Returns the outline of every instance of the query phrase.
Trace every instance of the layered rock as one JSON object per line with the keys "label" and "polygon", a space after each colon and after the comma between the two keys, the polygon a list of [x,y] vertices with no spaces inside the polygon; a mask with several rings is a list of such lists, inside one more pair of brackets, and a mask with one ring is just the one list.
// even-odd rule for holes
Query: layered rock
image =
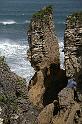
{"label": "layered rock", "polygon": [[34,76],[31,80],[28,87],[29,87],[29,93],[28,93],[30,101],[36,106],[39,108],[42,108],[50,103],[52,103],[54,99],[57,99],[57,95],[62,88],[66,86],[66,80],[65,71],[64,71],[60,69],[59,54],[59,50],[58,41],[55,33],[55,29],[53,23],[53,18],[52,14],[53,14],[52,8],[53,7],[49,6],[42,9],[42,10],[34,14],[31,21],[28,32],[28,41],[30,48],[28,52],[28,57],[33,67],[35,68],[36,72]]}
{"label": "layered rock", "polygon": [[82,77],[81,79],[82,75],[82,12],[77,12],[79,13],[75,13],[69,16],[68,16],[66,24],[65,35],[64,39],[65,47],[65,61],[66,75],[69,77],[74,77],[77,81],[78,82],[80,81],[82,84]]}
{"label": "layered rock", "polygon": [[[29,99],[33,105],[37,106],[38,109],[40,109],[40,112],[37,119],[38,119],[38,124],[77,124],[75,123],[81,124],[82,122],[82,106],[81,102],[78,98],[77,93],[74,89],[68,87],[64,88],[67,84],[67,80],[66,76],[67,74],[67,77],[73,77],[79,82],[77,83],[81,85],[82,80],[81,77],[81,72],[82,68],[81,63],[82,65],[81,42],[82,41],[81,34],[81,22],[80,17],[77,13],[70,21],[71,17],[70,16],[68,17],[67,22],[65,33],[65,60],[66,74],[65,76],[65,71],[60,69],[59,56],[59,48],[56,36],[54,36],[53,28],[52,15],[52,9],[49,5],[49,7],[44,8],[40,11],[34,15],[31,21],[28,33],[28,39],[30,47],[28,54],[28,56],[30,60],[33,67],[35,68],[36,72],[34,76],[31,80],[28,87],[29,91],[28,93]],[[76,22],[73,22],[75,18]],[[77,44],[76,40],[77,41],[79,42]],[[82,91],[80,87],[80,91]]]}
{"label": "layered rock", "polygon": [[53,21],[52,12],[52,8],[53,7],[49,6],[45,8],[44,8],[40,11],[34,14],[31,21],[28,32],[28,40],[30,47],[28,54],[29,57],[32,65],[36,70],[37,68],[37,66],[41,69],[47,66],[47,67],[50,66],[51,63],[59,64],[59,48],[57,38],[54,31],[55,30],[54,28]]}
{"label": "layered rock", "polygon": [[0,57],[0,124],[34,124],[32,123],[36,124],[37,123],[36,118],[38,114],[36,109],[32,107],[31,103],[29,102],[27,94],[28,92],[26,86],[26,81],[20,77],[15,74],[16,73],[11,72],[8,66],[5,61],[4,57]]}

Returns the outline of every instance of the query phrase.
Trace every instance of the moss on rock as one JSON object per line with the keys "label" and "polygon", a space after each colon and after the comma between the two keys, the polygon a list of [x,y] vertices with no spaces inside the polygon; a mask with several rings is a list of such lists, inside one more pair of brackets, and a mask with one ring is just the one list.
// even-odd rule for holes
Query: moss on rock
{"label": "moss on rock", "polygon": [[46,15],[51,14],[52,14],[52,10],[53,12],[52,7],[50,4],[49,6],[45,7],[41,10],[37,12],[33,15],[33,18],[42,19],[46,17]]}
{"label": "moss on rock", "polygon": [[80,12],[76,12],[69,16],[68,16],[67,20],[69,20],[69,22],[72,26],[74,23],[76,24],[78,20],[79,24],[82,24],[82,11],[78,11]]}

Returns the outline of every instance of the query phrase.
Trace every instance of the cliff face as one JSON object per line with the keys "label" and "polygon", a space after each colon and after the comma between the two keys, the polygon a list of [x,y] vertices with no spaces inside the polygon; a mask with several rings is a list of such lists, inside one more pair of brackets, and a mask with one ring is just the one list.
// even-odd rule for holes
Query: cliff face
{"label": "cliff face", "polygon": [[25,84],[26,84],[25,80],[21,78],[12,72],[10,70],[3,57],[0,57],[0,124],[28,124],[29,123],[34,124],[32,123],[36,124],[36,120],[37,112],[35,108],[33,108],[28,99],[27,93],[27,89]]}
{"label": "cliff face", "polygon": [[34,76],[30,82],[29,85],[29,93],[28,93],[30,101],[36,106],[38,106],[38,108],[43,108],[43,106],[44,106],[52,102],[53,102],[54,99],[57,99],[57,95],[60,90],[66,85],[66,82],[65,71],[64,71],[60,69],[59,56],[59,48],[57,38],[55,34],[55,29],[53,24],[53,20],[52,13],[53,13],[52,8],[53,7],[49,6],[42,9],[42,10],[34,14],[31,21],[28,32],[28,40],[30,48],[28,52],[28,57],[33,67],[35,68],[36,72]]}
{"label": "cliff face", "polygon": [[[66,75],[69,77],[74,77],[78,82],[80,77],[81,80],[82,74],[82,12],[77,12],[79,13],[75,13],[72,15],[68,16],[67,21],[65,32],[65,38],[64,36],[65,44],[65,59]],[[82,80],[81,81],[82,83]]]}

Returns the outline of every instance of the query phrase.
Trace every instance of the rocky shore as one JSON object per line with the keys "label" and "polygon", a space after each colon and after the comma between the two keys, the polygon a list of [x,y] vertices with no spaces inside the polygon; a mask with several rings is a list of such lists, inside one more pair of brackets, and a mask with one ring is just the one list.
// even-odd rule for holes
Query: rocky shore
{"label": "rocky shore", "polygon": [[[29,25],[28,35],[29,49],[27,53],[28,58],[35,70],[36,71],[34,75],[30,81],[28,87],[26,87],[26,81],[14,73],[10,71],[10,69],[6,63],[4,57],[0,57],[0,124],[82,124],[82,12],[74,13],[74,14],[67,17],[64,38],[64,42],[65,50],[64,48],[65,58],[65,70],[60,69],[60,55],[59,50],[58,39],[55,32],[55,28],[53,22],[53,11],[51,6],[46,7],[34,14]],[[77,83],[77,91],[70,87],[67,87],[68,79],[69,78],[74,78],[74,79]],[[75,97],[75,93],[77,93],[78,97],[78,101]]]}
{"label": "rocky shore", "polygon": [[0,57],[0,124],[35,124],[36,122],[36,118],[38,114],[37,110],[32,106],[28,99],[28,91],[26,87],[26,81],[20,77],[15,74],[16,73],[11,72],[8,66],[5,61],[5,58],[4,57]]}

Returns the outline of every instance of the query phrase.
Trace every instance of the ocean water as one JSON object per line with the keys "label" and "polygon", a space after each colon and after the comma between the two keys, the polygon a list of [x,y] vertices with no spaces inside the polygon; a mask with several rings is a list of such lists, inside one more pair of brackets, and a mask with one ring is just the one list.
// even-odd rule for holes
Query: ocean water
{"label": "ocean water", "polygon": [[27,83],[33,75],[34,74],[34,70],[31,66],[30,62],[28,61],[26,53],[28,48],[29,48],[27,38],[27,32],[31,17],[32,17],[32,14],[39,10],[43,7],[47,5],[51,5],[53,6],[54,16],[53,15],[55,22],[56,32],[59,39],[60,50],[61,54],[60,53],[61,63],[61,68],[63,68],[64,59],[64,55],[63,52],[61,52],[64,46],[63,43],[63,38],[65,26],[66,17],[73,12],[79,11],[82,10],[82,0],[0,0],[0,55],[5,56],[7,62],[10,67],[10,69],[19,75],[27,79]]}

